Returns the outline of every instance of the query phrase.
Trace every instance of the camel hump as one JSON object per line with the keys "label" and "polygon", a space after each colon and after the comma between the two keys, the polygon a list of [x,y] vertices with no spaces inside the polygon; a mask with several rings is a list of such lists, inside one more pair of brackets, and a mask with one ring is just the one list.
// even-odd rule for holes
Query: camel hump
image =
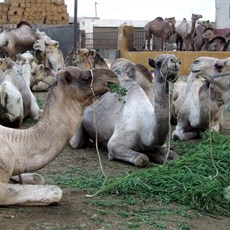
{"label": "camel hump", "polygon": [[17,24],[17,28],[19,28],[24,25],[26,25],[32,28],[32,27],[29,23],[25,21],[21,21],[21,22]]}
{"label": "camel hump", "polygon": [[158,17],[154,19],[157,20],[163,21],[163,18],[162,17]]}

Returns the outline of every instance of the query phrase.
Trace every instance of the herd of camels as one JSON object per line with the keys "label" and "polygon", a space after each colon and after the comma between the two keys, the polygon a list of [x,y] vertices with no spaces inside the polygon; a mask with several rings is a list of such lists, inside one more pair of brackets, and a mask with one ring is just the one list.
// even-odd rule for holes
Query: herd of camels
{"label": "herd of camels", "polygon": [[[230,33],[228,33],[224,36],[221,36],[215,33],[215,31],[210,21],[209,20],[199,21],[203,16],[199,14],[192,14],[191,18],[191,22],[187,21],[185,17],[177,26],[175,17],[166,18],[164,19],[160,17],[155,18],[154,20],[147,23],[144,27],[144,38],[145,38],[143,47],[147,50],[151,50],[154,49],[154,45],[152,41],[152,47],[150,47],[150,42],[154,35],[155,36],[161,39],[160,50],[167,50],[166,42],[175,43],[175,47],[172,45],[171,49],[174,49],[178,51],[230,51]],[[175,35],[175,41],[173,41],[172,35]]]}
{"label": "herd of camels", "polygon": [[[202,138],[202,131],[211,128],[219,132],[223,124],[223,110],[229,108],[230,94],[230,58],[224,59],[201,57],[192,62],[190,73],[187,81],[182,81],[179,76],[181,62],[175,54],[160,54],[157,58],[148,58],[149,68],[141,64],[136,64],[126,59],[118,58],[110,64],[94,50],[82,49],[77,50],[76,59],[71,65],[67,65],[58,42],[49,37],[43,32],[33,29],[27,22],[21,22],[17,28],[3,31],[0,35],[0,47],[6,58],[0,58],[0,138],[1,142],[0,161],[0,206],[21,205],[47,205],[59,203],[62,197],[62,191],[57,185],[47,185],[44,178],[35,171],[44,167],[57,157],[68,143],[74,149],[85,148],[90,140],[94,140],[96,136],[99,143],[107,148],[109,160],[114,160],[127,162],[139,167],[146,167],[150,161],[163,164],[168,160],[175,160],[179,157],[176,152],[168,148],[165,144],[168,138],[179,139],[185,141],[195,138]],[[33,91],[49,91],[44,111],[40,109],[33,95]],[[38,121],[35,126],[25,129],[18,129],[27,115]],[[123,103],[119,99],[117,93],[111,91],[111,85],[115,84],[126,90]],[[173,122],[176,126],[170,138],[171,126]]]}

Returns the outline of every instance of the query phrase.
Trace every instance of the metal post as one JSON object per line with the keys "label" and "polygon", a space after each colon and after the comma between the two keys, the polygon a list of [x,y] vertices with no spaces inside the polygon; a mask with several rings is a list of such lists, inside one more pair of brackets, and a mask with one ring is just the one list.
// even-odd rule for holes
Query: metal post
{"label": "metal post", "polygon": [[99,3],[95,2],[95,16],[97,19],[97,4]]}
{"label": "metal post", "polygon": [[78,40],[77,42],[78,38],[78,34],[77,19],[77,13],[78,3],[77,5],[78,1],[76,0],[75,0],[74,11],[74,26],[73,41],[73,48],[72,53],[73,51],[73,59],[72,57],[73,61],[76,57],[77,44]]}

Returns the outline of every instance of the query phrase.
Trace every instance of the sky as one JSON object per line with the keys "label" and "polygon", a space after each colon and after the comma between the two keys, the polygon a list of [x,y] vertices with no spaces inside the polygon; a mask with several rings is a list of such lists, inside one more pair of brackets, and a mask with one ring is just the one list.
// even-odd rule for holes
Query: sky
{"label": "sky", "polygon": [[[192,13],[196,14],[200,14],[204,17],[200,20],[206,20],[215,21],[215,0],[158,0],[160,1],[152,0],[77,0],[78,9],[77,12],[78,17],[93,17],[97,16],[101,19],[108,19],[131,20],[137,20],[150,21],[158,17],[175,17],[179,21],[183,20],[183,17],[190,21]],[[65,0],[65,4],[67,5],[67,10],[70,16],[74,16],[74,4],[75,0]]]}

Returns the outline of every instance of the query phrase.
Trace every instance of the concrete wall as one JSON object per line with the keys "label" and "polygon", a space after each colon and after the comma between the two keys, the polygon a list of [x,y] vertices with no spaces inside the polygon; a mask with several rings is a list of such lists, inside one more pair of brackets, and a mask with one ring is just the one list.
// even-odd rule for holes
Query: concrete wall
{"label": "concrete wall", "polygon": [[230,52],[204,52],[198,51],[200,52],[190,51],[169,51],[165,52],[159,51],[145,51],[141,52],[129,51],[133,46],[133,35],[134,27],[130,26],[123,26],[119,28],[118,33],[118,48],[120,51],[120,57],[125,58],[135,63],[144,65],[148,68],[151,68],[148,64],[148,58],[150,57],[154,58],[163,53],[170,53],[174,54],[180,59],[182,64],[181,69],[181,75],[188,75],[189,73],[190,66],[194,60],[198,58],[198,57],[205,56],[219,58],[221,59],[230,57]]}

